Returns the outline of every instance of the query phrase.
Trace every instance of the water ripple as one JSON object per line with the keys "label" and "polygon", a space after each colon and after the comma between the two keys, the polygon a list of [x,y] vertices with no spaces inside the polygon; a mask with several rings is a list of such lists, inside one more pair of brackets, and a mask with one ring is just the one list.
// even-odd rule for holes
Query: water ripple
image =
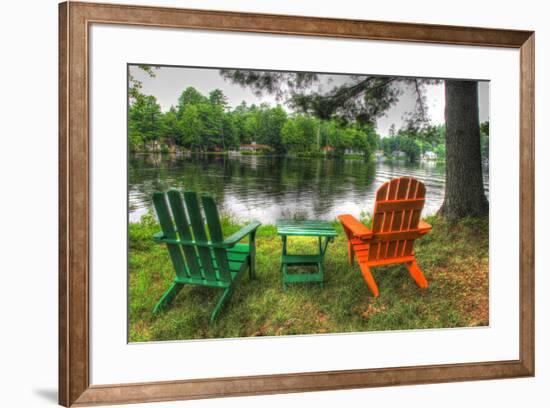
{"label": "water ripple", "polygon": [[[413,176],[426,184],[427,190],[425,208],[422,215],[434,214],[439,208],[443,200],[445,185],[444,167],[433,163],[421,163],[414,165],[381,162],[371,163],[355,160],[293,159],[251,156],[233,157],[187,157],[164,155],[135,155],[130,158],[129,173],[129,216],[131,222],[135,222],[152,208],[152,193],[170,188],[186,189],[213,196],[217,201],[221,211],[242,220],[257,219],[265,223],[272,223],[278,218],[296,215],[319,219],[334,220],[338,214],[349,213],[356,216],[373,210],[375,190],[384,182],[398,176]],[[485,190],[488,194],[488,170],[484,169]]]}

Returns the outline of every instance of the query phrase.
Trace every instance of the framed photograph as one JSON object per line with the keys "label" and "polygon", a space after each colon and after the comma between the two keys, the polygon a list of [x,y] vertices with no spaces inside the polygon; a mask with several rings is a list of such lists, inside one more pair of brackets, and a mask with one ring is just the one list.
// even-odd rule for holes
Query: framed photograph
{"label": "framed photograph", "polygon": [[534,32],[527,31],[68,2],[59,7],[59,127],[60,131],[59,226],[59,403],[66,406],[111,404],[534,376]]}

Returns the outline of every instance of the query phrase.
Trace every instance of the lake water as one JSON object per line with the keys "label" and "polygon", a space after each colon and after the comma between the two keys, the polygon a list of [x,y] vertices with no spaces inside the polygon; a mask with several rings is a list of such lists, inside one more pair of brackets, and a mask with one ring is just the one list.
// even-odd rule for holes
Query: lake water
{"label": "lake water", "polygon": [[[274,223],[277,218],[295,217],[334,220],[338,214],[348,213],[356,216],[372,212],[375,192],[382,183],[392,178],[402,176],[412,176],[425,183],[427,190],[423,216],[435,213],[443,202],[445,180],[445,166],[428,161],[416,164],[376,162],[366,162],[358,160],[306,159],[254,156],[194,156],[147,154],[136,154],[129,157],[129,214],[131,222],[135,222],[152,208],[152,192],[174,188],[190,190],[213,196],[217,201],[220,212],[230,214],[243,221],[255,219],[265,223]],[[488,168],[484,167],[485,190],[488,195]]]}

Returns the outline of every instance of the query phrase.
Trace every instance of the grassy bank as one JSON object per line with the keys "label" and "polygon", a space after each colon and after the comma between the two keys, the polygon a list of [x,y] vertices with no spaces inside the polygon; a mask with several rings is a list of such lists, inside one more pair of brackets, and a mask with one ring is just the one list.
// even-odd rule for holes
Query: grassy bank
{"label": "grassy bank", "polygon": [[[173,270],[166,248],[153,242],[152,235],[160,229],[151,216],[145,216],[140,223],[130,224],[129,285],[129,336],[131,342],[140,341],[279,335],[475,326],[488,325],[488,223],[486,219],[467,219],[453,226],[436,217],[428,218],[434,230],[416,243],[417,260],[430,284],[429,290],[421,290],[415,284],[404,267],[400,265],[374,268],[374,275],[380,289],[380,298],[373,298],[362,278],[358,266],[350,267],[347,262],[347,246],[341,227],[335,223],[339,235],[329,247],[326,259],[325,283],[323,289],[315,284],[298,284],[283,292],[279,270],[281,243],[274,225],[260,226],[257,239],[257,279],[250,281],[247,273],[238,284],[233,297],[214,324],[209,324],[209,315],[222,291],[210,288],[185,286],[168,310],[152,316],[153,306],[173,279]],[[290,239],[289,250],[316,251],[316,241],[305,238]],[[224,231],[227,236],[239,229],[239,225],[224,218]]]}

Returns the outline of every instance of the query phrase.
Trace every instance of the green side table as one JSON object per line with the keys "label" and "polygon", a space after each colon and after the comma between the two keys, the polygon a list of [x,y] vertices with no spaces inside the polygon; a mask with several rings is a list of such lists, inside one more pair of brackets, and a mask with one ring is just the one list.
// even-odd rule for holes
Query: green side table
{"label": "green side table", "polygon": [[[322,286],[324,278],[324,257],[329,243],[333,241],[337,234],[331,224],[325,221],[307,220],[298,221],[292,220],[277,220],[276,224],[278,236],[281,236],[283,246],[282,251],[281,264],[280,268],[283,274],[283,288],[286,289],[288,283],[307,282],[320,282]],[[300,236],[317,238],[319,250],[317,254],[287,254],[287,238],[291,236]],[[288,273],[288,266],[304,266],[302,265],[317,266],[317,273]]]}

